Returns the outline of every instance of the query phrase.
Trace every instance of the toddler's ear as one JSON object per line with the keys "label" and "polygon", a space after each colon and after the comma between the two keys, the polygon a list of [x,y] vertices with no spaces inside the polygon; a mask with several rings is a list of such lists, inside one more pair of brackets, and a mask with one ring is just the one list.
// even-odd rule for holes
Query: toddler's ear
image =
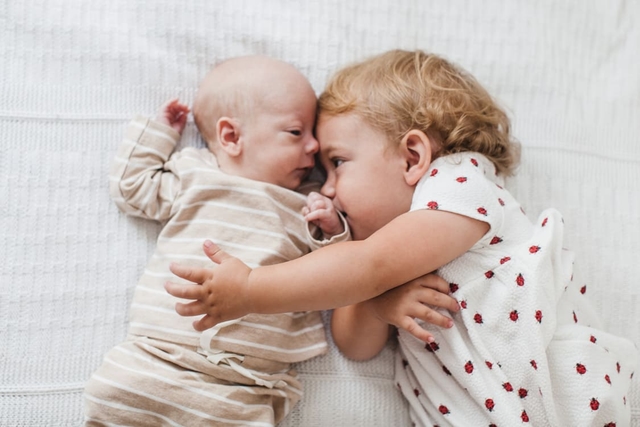
{"label": "toddler's ear", "polygon": [[404,175],[406,183],[411,186],[416,185],[421,178],[427,173],[432,159],[432,146],[431,141],[425,133],[414,128],[405,135],[401,142],[401,150],[406,162],[406,169]]}
{"label": "toddler's ear", "polygon": [[235,157],[241,154],[242,150],[242,145],[241,143],[239,122],[235,119],[227,117],[221,117],[216,124],[216,133],[218,142],[223,150],[231,157]]}

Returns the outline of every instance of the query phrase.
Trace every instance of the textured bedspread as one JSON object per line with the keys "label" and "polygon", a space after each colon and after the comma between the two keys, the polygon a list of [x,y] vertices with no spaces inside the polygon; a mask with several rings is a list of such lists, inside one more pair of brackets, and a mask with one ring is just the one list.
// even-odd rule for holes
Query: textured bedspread
{"label": "textured bedspread", "polygon": [[[392,48],[422,49],[443,55],[471,71],[510,112],[514,133],[523,145],[521,170],[507,183],[533,219],[547,206],[561,210],[566,224],[566,246],[577,252],[576,279],[583,281],[608,330],[640,343],[640,58],[640,3],[632,0],[448,1],[375,0],[370,2],[331,0],[206,1],[130,0],[0,0],[0,426],[76,426],[82,424],[82,388],[106,351],[124,338],[132,290],[153,248],[160,225],[123,216],[108,198],[108,167],[128,120],[135,114],[152,114],[166,98],[177,96],[190,104],[200,78],[216,60],[243,54],[262,53],[288,60],[302,69],[319,93],[331,72],[348,62]],[[392,346],[368,363],[346,361],[333,346],[328,355],[302,364],[299,368],[307,393],[284,426],[408,426],[407,409],[393,383]],[[632,425],[640,427],[640,375],[636,375],[627,403],[632,406]],[[184,146],[201,144],[191,121],[183,139]]]}

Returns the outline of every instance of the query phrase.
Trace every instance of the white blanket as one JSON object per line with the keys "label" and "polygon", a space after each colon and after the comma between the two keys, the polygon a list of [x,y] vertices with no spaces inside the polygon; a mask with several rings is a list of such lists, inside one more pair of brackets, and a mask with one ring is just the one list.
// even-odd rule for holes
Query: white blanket
{"label": "white blanket", "polygon": [[[319,93],[332,71],[351,61],[392,48],[422,49],[443,55],[472,72],[511,113],[514,135],[523,143],[522,166],[508,185],[533,219],[546,207],[555,207],[565,216],[566,245],[577,253],[576,267],[609,331],[640,343],[640,283],[640,58],[640,2],[632,0],[484,1],[373,0],[369,2],[333,0],[189,0],[182,2],[163,0],[0,0],[0,379],[0,425],[66,426],[82,424],[82,386],[108,349],[124,338],[132,290],[154,246],[159,225],[122,216],[108,198],[107,170],[128,119],[137,113],[152,114],[163,101],[176,95],[190,104],[201,77],[215,61],[240,54],[263,53],[291,62],[308,76]],[[333,347],[328,355],[299,366],[307,393],[284,426],[408,426],[407,407],[394,387],[392,346],[368,363],[347,362]],[[632,406],[632,425],[640,426],[640,385],[637,374],[626,402]],[[183,144],[200,145],[193,123],[189,123]]]}

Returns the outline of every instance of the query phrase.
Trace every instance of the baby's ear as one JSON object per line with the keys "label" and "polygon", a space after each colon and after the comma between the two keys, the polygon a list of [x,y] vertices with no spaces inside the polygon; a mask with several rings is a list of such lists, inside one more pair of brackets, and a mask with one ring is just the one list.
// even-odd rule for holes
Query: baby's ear
{"label": "baby's ear", "polygon": [[218,142],[223,151],[231,157],[235,157],[241,154],[242,150],[242,147],[240,135],[240,127],[239,122],[235,119],[227,117],[221,117],[216,124],[216,133]]}
{"label": "baby's ear", "polygon": [[416,185],[421,178],[427,173],[432,160],[432,144],[430,138],[423,132],[416,129],[411,129],[402,139],[400,148],[406,162],[406,169],[404,175],[406,183],[411,186]]}

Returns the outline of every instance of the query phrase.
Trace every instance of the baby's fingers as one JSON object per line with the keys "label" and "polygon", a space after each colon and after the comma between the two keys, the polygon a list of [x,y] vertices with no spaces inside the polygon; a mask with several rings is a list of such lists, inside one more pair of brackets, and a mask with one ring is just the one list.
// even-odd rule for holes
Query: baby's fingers
{"label": "baby's fingers", "polygon": [[311,211],[304,215],[304,217],[305,221],[310,222],[321,220],[324,216],[322,212],[323,211],[319,211],[315,210],[317,211]]}

